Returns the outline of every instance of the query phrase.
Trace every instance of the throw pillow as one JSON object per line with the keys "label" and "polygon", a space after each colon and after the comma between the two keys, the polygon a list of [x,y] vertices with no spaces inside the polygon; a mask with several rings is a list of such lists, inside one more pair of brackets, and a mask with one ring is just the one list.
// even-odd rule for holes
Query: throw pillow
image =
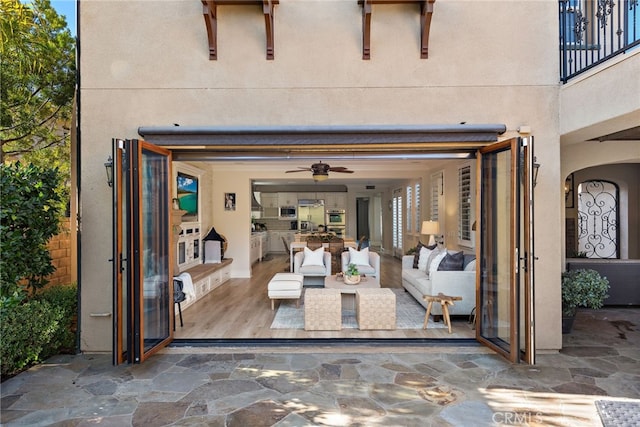
{"label": "throw pillow", "polygon": [[447,254],[447,250],[442,250],[436,254],[431,261],[428,267],[429,275],[433,274],[431,273],[438,270],[439,265],[444,258]]}
{"label": "throw pillow", "polygon": [[464,267],[464,271],[475,271],[476,269],[476,261],[475,259],[471,261]]}
{"label": "throw pillow", "polygon": [[324,266],[324,249],[321,245],[321,247],[315,250],[311,250],[305,246],[304,251],[304,257],[303,261],[302,266]]}
{"label": "throw pillow", "polygon": [[432,245],[430,246],[426,245],[419,241],[418,242],[414,253],[413,268],[419,269],[418,265],[419,265],[420,258],[421,248],[425,247],[430,250],[434,250],[436,248],[437,244]]}
{"label": "throw pillow", "polygon": [[418,266],[418,270],[422,271],[426,273],[427,273],[427,269],[428,261],[430,256],[433,251],[429,249],[425,246],[423,246],[420,250]]}
{"label": "throw pillow", "polygon": [[353,248],[349,247],[349,252],[350,258],[349,262],[358,265],[369,265],[369,247],[365,248],[360,251]]}
{"label": "throw pillow", "polygon": [[438,269],[440,271],[462,271],[464,262],[464,252],[450,253],[447,252],[445,256],[439,264]]}

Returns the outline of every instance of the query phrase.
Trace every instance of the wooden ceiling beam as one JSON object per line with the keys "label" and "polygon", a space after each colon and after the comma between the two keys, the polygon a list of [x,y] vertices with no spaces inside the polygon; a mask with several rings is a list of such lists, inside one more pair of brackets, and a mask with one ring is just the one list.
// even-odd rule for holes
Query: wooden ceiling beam
{"label": "wooden ceiling beam", "polygon": [[370,41],[371,29],[371,16],[373,4],[400,4],[415,3],[420,5],[420,14],[421,32],[420,36],[421,46],[421,58],[424,59],[428,58],[428,46],[430,29],[435,0],[358,0],[358,4],[362,5],[362,17],[363,33],[362,42],[363,54],[362,59],[369,60],[371,51]]}
{"label": "wooden ceiling beam", "polygon": [[217,7],[223,5],[261,5],[265,20],[266,46],[266,60],[274,60],[274,5],[279,4],[279,0],[201,0],[203,7],[203,14],[208,37],[209,49],[209,60],[217,60]]}

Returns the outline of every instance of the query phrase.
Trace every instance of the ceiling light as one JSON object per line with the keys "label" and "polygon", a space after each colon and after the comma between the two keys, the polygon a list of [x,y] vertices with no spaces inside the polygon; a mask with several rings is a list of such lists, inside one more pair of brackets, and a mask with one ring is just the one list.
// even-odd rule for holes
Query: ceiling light
{"label": "ceiling light", "polygon": [[313,176],[314,181],[318,182],[327,180],[329,176],[328,177],[328,173],[314,173]]}

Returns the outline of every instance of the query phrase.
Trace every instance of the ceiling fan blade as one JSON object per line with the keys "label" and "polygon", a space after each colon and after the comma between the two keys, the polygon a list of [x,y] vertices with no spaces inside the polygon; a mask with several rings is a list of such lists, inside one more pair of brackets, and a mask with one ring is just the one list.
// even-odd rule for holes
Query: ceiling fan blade
{"label": "ceiling fan blade", "polygon": [[337,172],[341,172],[348,171],[348,168],[344,167],[330,167],[329,170],[332,171]]}
{"label": "ceiling fan blade", "polygon": [[354,171],[348,170],[347,169],[341,170],[337,170],[331,169],[332,172],[341,173],[354,173]]}
{"label": "ceiling fan blade", "polygon": [[290,170],[284,172],[286,173],[301,172],[305,172],[312,171],[312,169],[308,168],[302,168],[295,170]]}

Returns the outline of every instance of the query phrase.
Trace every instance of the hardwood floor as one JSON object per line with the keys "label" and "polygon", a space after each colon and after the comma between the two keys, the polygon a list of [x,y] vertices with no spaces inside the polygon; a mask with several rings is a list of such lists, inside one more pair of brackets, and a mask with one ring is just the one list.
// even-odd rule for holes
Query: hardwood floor
{"label": "hardwood floor", "polygon": [[[305,331],[301,329],[271,329],[270,326],[277,310],[272,311],[270,300],[267,295],[267,283],[275,273],[288,271],[289,261],[288,254],[271,254],[268,259],[253,265],[251,279],[232,279],[210,293],[205,297],[183,311],[184,327],[180,327],[178,315],[175,336],[176,340],[182,338],[191,339],[199,338],[220,339],[298,339],[321,338],[393,338],[397,339],[418,338],[439,338],[443,339],[462,338],[475,338],[475,332],[465,319],[453,320],[451,335],[446,328],[436,329],[399,329],[391,331],[361,331],[357,329],[343,329],[339,331]],[[381,256],[381,287],[401,288],[401,261],[389,256]]]}

